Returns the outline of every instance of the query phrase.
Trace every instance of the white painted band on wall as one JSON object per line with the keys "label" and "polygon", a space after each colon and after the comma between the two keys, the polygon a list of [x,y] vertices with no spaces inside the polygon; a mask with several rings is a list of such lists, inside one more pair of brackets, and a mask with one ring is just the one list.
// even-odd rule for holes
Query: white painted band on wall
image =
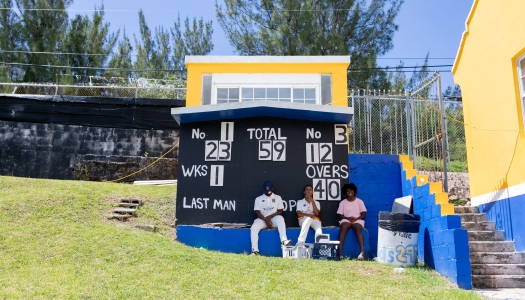
{"label": "white painted band on wall", "polygon": [[496,191],[471,198],[471,206],[477,206],[494,202],[507,199],[521,195],[525,195],[525,183],[520,184]]}
{"label": "white painted band on wall", "polygon": [[185,63],[346,63],[350,64],[350,56],[207,56],[189,56],[185,56]]}

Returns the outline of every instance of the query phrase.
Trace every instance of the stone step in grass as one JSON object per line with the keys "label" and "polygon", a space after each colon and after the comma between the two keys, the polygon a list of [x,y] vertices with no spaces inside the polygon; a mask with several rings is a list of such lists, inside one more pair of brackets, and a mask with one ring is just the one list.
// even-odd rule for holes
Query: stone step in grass
{"label": "stone step in grass", "polygon": [[137,204],[139,206],[143,204],[142,200],[141,199],[131,198],[124,198],[126,199],[122,199],[121,198],[120,203],[130,203]]}
{"label": "stone step in grass", "polygon": [[115,213],[110,215],[109,214],[108,219],[116,219],[120,221],[127,221],[130,216],[131,218],[131,215],[127,214],[115,214]]}
{"label": "stone step in grass", "polygon": [[525,275],[472,275],[472,283],[475,288],[495,289],[496,288],[525,288]]}
{"label": "stone step in grass", "polygon": [[468,235],[469,241],[504,241],[504,232],[502,231],[468,231]]}
{"label": "stone step in grass", "polygon": [[482,222],[487,221],[487,217],[486,214],[482,213],[466,213],[464,214],[460,214],[461,220],[461,222]]}
{"label": "stone step in grass", "polygon": [[479,213],[479,211],[478,207],[474,206],[456,206],[454,207],[454,211],[456,214],[473,213]]}
{"label": "stone step in grass", "polygon": [[113,213],[118,214],[125,214],[134,215],[136,210],[137,209],[127,208],[120,208],[120,207],[112,210]]}
{"label": "stone step in grass", "polygon": [[139,204],[134,203],[122,202],[118,204],[119,207],[134,208],[138,208],[139,206]]}
{"label": "stone step in grass", "polygon": [[495,231],[495,222],[491,222],[487,221],[485,222],[462,222],[461,224],[462,228],[469,230],[476,231]]}
{"label": "stone step in grass", "polygon": [[495,252],[471,252],[470,254],[471,264],[525,264],[525,253],[517,253]]}
{"label": "stone step in grass", "polygon": [[525,275],[525,264],[472,264],[471,266],[473,275]]}
{"label": "stone step in grass", "polygon": [[469,241],[470,252],[515,252],[515,246],[513,241]]}

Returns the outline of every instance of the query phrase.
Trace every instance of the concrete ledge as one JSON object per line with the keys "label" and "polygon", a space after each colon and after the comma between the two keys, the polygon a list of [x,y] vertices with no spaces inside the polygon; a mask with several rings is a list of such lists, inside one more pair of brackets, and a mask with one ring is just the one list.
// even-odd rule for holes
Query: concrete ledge
{"label": "concrete ledge", "polygon": [[[189,246],[224,252],[243,254],[251,252],[250,232],[250,228],[217,228],[203,227],[195,225],[178,225],[176,229],[177,236],[177,240]],[[261,255],[282,257],[282,252],[279,241],[278,231],[275,229],[264,229],[259,234],[259,250]],[[344,257],[356,258],[359,254],[359,248],[354,231],[349,231],[346,238],[343,253]],[[323,233],[329,234],[331,240],[338,240],[340,228],[336,227],[323,228]],[[287,237],[292,240],[295,245],[300,232],[300,228],[287,228]],[[365,244],[365,253],[369,256],[370,250],[368,230],[364,229],[363,232]],[[314,243],[314,232],[311,228],[305,242],[310,243]]]}

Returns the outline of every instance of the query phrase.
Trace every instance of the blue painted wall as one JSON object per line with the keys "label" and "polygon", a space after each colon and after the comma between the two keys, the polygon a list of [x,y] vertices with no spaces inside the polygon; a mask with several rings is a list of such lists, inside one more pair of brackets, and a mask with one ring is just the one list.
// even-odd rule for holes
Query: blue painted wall
{"label": "blue painted wall", "polygon": [[[187,245],[205,249],[239,254],[246,253],[251,253],[250,228],[217,228],[203,227],[192,225],[178,225],[176,230],[177,234],[177,240]],[[282,256],[282,252],[278,232],[275,228],[267,230],[261,230],[259,234],[259,250],[262,256]],[[346,257],[357,258],[360,252],[356,237],[353,231],[348,231],[342,254]],[[330,234],[330,240],[338,240],[339,234],[339,228],[332,227],[328,228],[323,228],[323,233]],[[287,237],[293,241],[297,241],[300,232],[300,228],[287,228]],[[367,242],[369,238],[368,230],[364,230],[365,249],[365,253],[369,253],[371,247]],[[311,228],[305,243],[314,243],[314,238],[315,232]]]}
{"label": "blue painted wall", "polygon": [[525,194],[498,201],[492,202],[487,204],[479,205],[479,211],[487,214],[488,220],[496,223],[496,230],[504,230],[505,239],[509,241],[514,241],[517,252],[525,252],[525,222],[523,222],[523,216],[525,216]]}
{"label": "blue painted wall", "polygon": [[[403,180],[403,196],[412,195],[414,200],[414,213],[421,216],[421,221],[420,230],[418,238],[418,261],[434,269],[440,274],[445,276],[452,282],[464,289],[472,289],[472,274],[470,260],[470,254],[468,242],[468,234],[467,230],[461,228],[461,220],[459,215],[453,215],[441,216],[441,205],[436,205],[435,194],[430,194],[430,185],[427,184],[417,187],[415,177],[408,180]],[[402,170],[402,178],[406,178],[406,172]]]}
{"label": "blue painted wall", "polygon": [[378,216],[380,211],[391,211],[393,201],[402,196],[401,168],[398,155],[368,154],[349,154],[350,177],[349,181],[356,184],[358,188],[358,193],[357,197],[364,201],[367,211],[367,215],[365,221],[365,227],[369,230],[370,240],[371,256],[376,258],[377,254],[378,230]]}

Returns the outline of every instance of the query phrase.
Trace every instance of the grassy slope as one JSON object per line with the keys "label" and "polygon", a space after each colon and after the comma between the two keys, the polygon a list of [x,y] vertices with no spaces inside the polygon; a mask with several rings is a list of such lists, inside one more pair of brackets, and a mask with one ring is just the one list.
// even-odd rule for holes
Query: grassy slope
{"label": "grassy slope", "polygon": [[[173,220],[175,197],[175,187],[140,187],[123,184],[48,180],[0,177],[0,299],[25,298],[203,298],[251,298],[255,299],[278,298],[333,298],[337,299],[360,298],[376,299],[380,298],[403,299],[426,298],[480,299],[476,293],[457,289],[434,271],[422,268],[409,268],[405,274],[394,274],[391,267],[371,262],[346,261],[338,262],[307,260],[288,260],[280,258],[254,257],[195,249],[173,241],[173,228],[169,227]],[[104,218],[121,197],[139,197],[145,200],[138,217],[127,223],[108,221]],[[156,224],[160,230],[156,234],[132,228],[133,223]]]}

